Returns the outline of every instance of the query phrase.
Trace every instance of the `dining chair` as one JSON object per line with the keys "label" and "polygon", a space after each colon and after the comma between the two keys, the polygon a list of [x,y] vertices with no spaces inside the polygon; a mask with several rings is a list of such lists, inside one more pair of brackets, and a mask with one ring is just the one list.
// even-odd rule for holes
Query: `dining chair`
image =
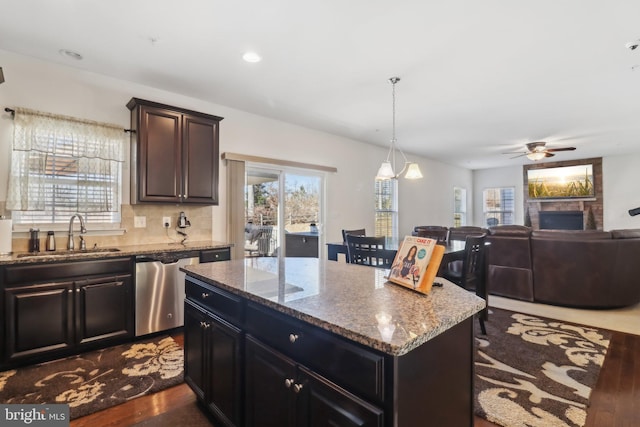
{"label": "dining chair", "polygon": [[[446,267],[441,273],[444,278],[468,290],[475,290],[476,295],[488,302],[488,294],[486,286],[484,262],[485,252],[485,245],[486,233],[479,236],[467,236],[465,242],[465,249],[462,255],[461,263],[449,262]],[[482,333],[486,335],[485,321],[488,320],[488,306],[486,306],[478,315]]]}
{"label": "dining chair", "polygon": [[346,241],[346,236],[347,234],[359,236],[366,236],[366,230],[363,228],[359,229],[350,230],[342,229],[343,242],[346,244],[347,240]]}
{"label": "dining chair", "polygon": [[435,239],[439,243],[446,243],[448,239],[448,235],[449,229],[445,226],[416,226],[412,234],[415,236]]}
{"label": "dining chair", "polygon": [[379,237],[365,236],[359,236],[350,234],[346,234],[347,246],[347,257],[350,263],[370,266],[384,268],[391,268],[396,251],[386,249],[385,244],[386,238],[383,236]]}

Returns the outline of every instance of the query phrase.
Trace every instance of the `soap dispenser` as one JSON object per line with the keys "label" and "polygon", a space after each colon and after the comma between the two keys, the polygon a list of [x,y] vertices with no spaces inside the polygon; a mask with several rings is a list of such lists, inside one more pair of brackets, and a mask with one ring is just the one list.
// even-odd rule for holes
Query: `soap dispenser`
{"label": "soap dispenser", "polygon": [[29,251],[32,252],[36,253],[40,251],[39,230],[40,229],[35,228],[31,228],[30,230]]}

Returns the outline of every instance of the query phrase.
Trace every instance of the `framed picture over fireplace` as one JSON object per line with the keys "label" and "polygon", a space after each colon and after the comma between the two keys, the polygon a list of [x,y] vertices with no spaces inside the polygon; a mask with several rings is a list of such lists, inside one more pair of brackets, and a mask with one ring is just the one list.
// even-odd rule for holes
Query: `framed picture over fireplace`
{"label": "framed picture over fireplace", "polygon": [[527,175],[528,193],[529,199],[572,199],[581,198],[586,199],[595,198],[596,194],[594,185],[593,168],[593,164],[585,164],[532,169],[527,170]]}

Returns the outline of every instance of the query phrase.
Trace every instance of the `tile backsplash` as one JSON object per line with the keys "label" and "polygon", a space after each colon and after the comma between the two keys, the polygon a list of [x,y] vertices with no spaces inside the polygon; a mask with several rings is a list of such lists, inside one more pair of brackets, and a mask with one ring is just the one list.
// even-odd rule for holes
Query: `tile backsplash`
{"label": "tile backsplash", "polygon": [[[212,240],[212,206],[160,205],[138,205],[122,205],[121,220],[120,228],[125,230],[123,234],[113,235],[103,235],[92,232],[90,223],[85,224],[88,232],[85,236],[87,247],[93,247],[95,243],[99,247],[113,247],[129,245],[180,242],[184,238],[176,230],[180,211],[184,212],[190,224],[189,228],[182,229],[187,235],[187,241],[201,241]],[[11,249],[15,252],[28,251],[28,237],[17,237],[15,231]],[[66,226],[63,231],[56,231],[56,247],[60,249],[66,248],[68,239]],[[145,227],[136,228],[134,222],[135,217],[144,217]],[[163,217],[170,217],[171,225],[167,230],[163,226]],[[44,240],[47,230],[41,229],[41,250],[44,250]],[[74,225],[77,247],[78,231],[79,226],[77,220]],[[0,213],[5,212],[5,202],[0,200]],[[5,215],[10,218],[10,212],[6,211]]]}

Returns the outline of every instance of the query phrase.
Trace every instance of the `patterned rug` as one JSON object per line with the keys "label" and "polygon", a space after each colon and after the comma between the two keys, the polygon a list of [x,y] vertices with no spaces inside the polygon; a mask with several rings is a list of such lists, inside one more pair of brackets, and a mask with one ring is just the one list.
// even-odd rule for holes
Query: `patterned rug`
{"label": "patterned rug", "polygon": [[71,420],[121,403],[128,400],[161,390],[183,382],[183,349],[171,337],[157,337],[152,339],[121,345],[49,362],[8,371],[0,372],[0,403],[50,403],[69,404]]}
{"label": "patterned rug", "polygon": [[486,323],[487,335],[482,335],[476,321],[475,388],[475,414],[504,427],[526,426],[545,427],[577,427],[584,426],[591,392],[595,385],[606,354],[611,336],[609,331],[503,310],[491,308],[491,313]]}

